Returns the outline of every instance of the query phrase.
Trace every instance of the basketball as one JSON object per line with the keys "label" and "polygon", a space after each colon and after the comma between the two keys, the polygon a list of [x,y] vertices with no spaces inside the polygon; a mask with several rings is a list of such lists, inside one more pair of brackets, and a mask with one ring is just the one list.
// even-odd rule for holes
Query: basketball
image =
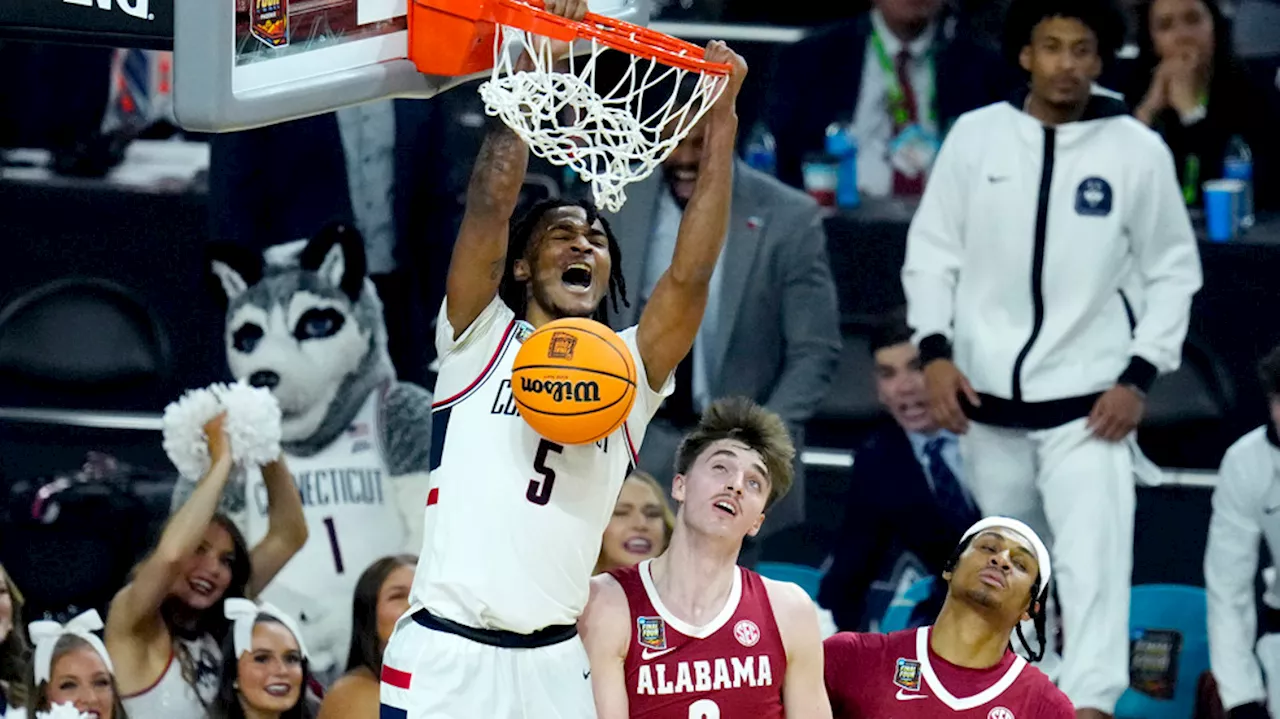
{"label": "basketball", "polygon": [[520,415],[540,435],[554,442],[568,445],[589,444],[611,435],[628,416],[635,398],[637,369],[627,346],[617,334],[601,323],[585,318],[567,318],[551,322],[538,329],[525,340],[516,357],[512,375],[512,390]]}

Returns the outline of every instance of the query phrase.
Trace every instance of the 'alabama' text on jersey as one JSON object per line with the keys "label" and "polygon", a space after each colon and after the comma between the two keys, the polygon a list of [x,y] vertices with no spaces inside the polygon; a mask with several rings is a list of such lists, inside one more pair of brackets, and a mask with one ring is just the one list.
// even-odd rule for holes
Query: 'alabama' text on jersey
{"label": "'alabama' text on jersey", "polygon": [[694,627],[673,616],[657,594],[646,560],[637,566],[611,571],[626,595],[631,615],[631,639],[624,664],[631,719],[716,719],[720,717],[748,717],[752,719],[782,719],[784,712],[781,694],[787,666],[786,653],[763,579],[752,571],[738,567],[730,593],[722,612],[704,626]]}

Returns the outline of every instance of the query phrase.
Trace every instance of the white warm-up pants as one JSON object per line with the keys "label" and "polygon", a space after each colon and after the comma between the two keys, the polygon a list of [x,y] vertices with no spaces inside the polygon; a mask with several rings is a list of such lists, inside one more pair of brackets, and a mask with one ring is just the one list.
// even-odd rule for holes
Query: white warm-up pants
{"label": "white warm-up pants", "polygon": [[984,515],[1010,516],[1026,522],[1049,543],[1061,612],[1065,650],[1056,681],[1078,709],[1092,708],[1111,713],[1129,683],[1129,612],[1135,504],[1134,438],[1112,443],[1094,439],[1083,418],[1045,431],[1008,429],[973,423],[961,440],[966,483]]}

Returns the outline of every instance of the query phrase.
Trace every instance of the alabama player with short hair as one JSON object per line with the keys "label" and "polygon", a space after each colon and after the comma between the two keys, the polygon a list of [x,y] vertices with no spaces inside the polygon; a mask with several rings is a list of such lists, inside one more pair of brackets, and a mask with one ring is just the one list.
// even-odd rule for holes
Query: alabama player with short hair
{"label": "alabama player with short hair", "polygon": [[1050,557],[1041,539],[1024,523],[1005,517],[986,517],[967,530],[942,576],[949,590],[935,625],[887,634],[839,633],[825,640],[826,683],[835,719],[875,719],[891,715],[899,719],[933,719],[942,715],[974,719],[1074,719],[1076,713],[1069,699],[1040,671],[1010,649],[1010,636],[1015,630],[1027,653],[1037,661],[1044,653],[1043,637],[1038,652],[1032,652],[1021,632],[1021,621],[1034,621],[1038,636],[1044,637],[1044,605],[1051,576]]}
{"label": "alabama player with short hair", "polygon": [[593,578],[590,602],[578,624],[590,659],[597,711],[600,719],[718,719],[723,716],[771,719],[787,716],[814,719],[831,716],[823,685],[822,643],[815,604],[797,585],[769,580],[736,564],[745,537],[757,534],[768,509],[790,490],[795,449],[782,419],[747,399],[733,398],[714,402],[678,449],[672,493],[679,506],[669,548],[656,558]]}
{"label": "alabama player with short hair", "polygon": [[[734,104],[747,67],[724,43],[712,42],[705,53],[708,61],[729,63],[734,68],[716,105],[707,112],[710,125],[699,182],[679,231],[675,255],[636,326],[618,333],[630,350],[640,378],[629,417],[621,428],[595,444],[565,446],[540,437],[520,418],[511,395],[512,368],[521,343],[535,328],[562,317],[598,317],[607,294],[624,299],[618,244],[591,204],[557,200],[539,205],[512,227],[510,223],[526,173],[529,149],[513,131],[496,121],[476,158],[465,213],[454,249],[435,337],[441,364],[435,389],[430,489],[424,519],[424,541],[412,588],[410,612],[399,620],[385,652],[381,678],[382,719],[549,717],[595,717],[588,660],[575,626],[589,596],[589,582],[604,530],[652,415],[672,389],[671,373],[691,348],[705,307],[709,283],[727,231],[737,119]],[[586,0],[546,0],[548,11],[577,20],[586,15]]]}

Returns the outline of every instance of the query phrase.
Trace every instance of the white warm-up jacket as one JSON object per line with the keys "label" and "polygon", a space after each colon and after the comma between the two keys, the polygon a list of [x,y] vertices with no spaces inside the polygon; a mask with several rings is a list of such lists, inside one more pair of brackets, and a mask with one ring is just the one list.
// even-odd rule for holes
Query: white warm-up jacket
{"label": "white warm-up jacket", "polygon": [[[950,355],[978,392],[1008,409],[1064,402],[1086,408],[1083,402],[1123,380],[1145,389],[1158,374],[1178,368],[1193,295],[1202,284],[1198,250],[1169,149],[1157,134],[1127,115],[1123,103],[1103,95],[1094,95],[1082,120],[1050,128],[1022,110],[1022,103],[1001,102],[967,113],[957,120],[940,150],[920,206],[911,224],[902,276],[910,323],[924,360]],[[1143,309],[1138,313],[1122,289],[1138,288]]]}
{"label": "white warm-up jacket", "polygon": [[1273,557],[1280,557],[1280,448],[1273,428],[1259,427],[1239,439],[1224,455],[1212,501],[1213,508],[1204,563],[1204,573],[1206,581],[1210,661],[1224,707],[1228,709],[1254,701],[1266,701],[1267,693],[1258,659],[1255,655],[1256,620],[1255,581],[1259,568],[1260,541],[1264,538]]}

